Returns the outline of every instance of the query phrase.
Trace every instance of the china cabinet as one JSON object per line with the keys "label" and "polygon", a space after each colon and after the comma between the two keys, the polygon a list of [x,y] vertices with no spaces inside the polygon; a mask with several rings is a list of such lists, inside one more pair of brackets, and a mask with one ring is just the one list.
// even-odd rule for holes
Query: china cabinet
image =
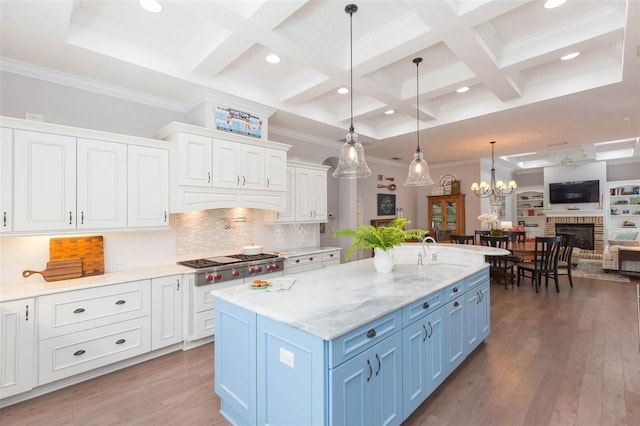
{"label": "china cabinet", "polygon": [[462,235],[465,233],[465,194],[456,194],[458,195],[427,196],[428,202],[428,216],[427,221],[429,228],[429,234],[440,241],[444,240],[448,240],[451,234]]}
{"label": "china cabinet", "polygon": [[516,191],[515,201],[516,221],[513,225],[524,223],[527,238],[532,238],[545,235],[545,220],[543,194],[543,187],[530,187],[528,188],[518,188]]}

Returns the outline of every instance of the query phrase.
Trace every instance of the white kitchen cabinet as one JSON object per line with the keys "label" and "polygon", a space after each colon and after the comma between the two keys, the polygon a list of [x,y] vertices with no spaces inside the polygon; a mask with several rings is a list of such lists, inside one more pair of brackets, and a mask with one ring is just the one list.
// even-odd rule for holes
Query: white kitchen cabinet
{"label": "white kitchen cabinet", "polygon": [[326,171],[296,167],[296,220],[306,222],[321,222],[327,220],[327,204],[326,181]]}
{"label": "white kitchen cabinet", "polygon": [[322,266],[322,255],[319,253],[311,253],[305,255],[297,256],[293,256],[286,259],[285,258],[284,267],[285,274],[290,275],[298,273],[320,269]]}
{"label": "white kitchen cabinet", "polygon": [[127,226],[127,146],[124,144],[107,142],[98,140],[77,139],[77,186],[76,225],[78,229],[115,228],[123,228]]}
{"label": "white kitchen cabinet", "polygon": [[76,230],[76,141],[74,137],[14,129],[14,231]]}
{"label": "white kitchen cabinet", "polygon": [[265,155],[264,148],[256,146],[240,144],[233,142],[217,139],[212,139],[212,154],[213,162],[212,185],[219,188],[246,189],[265,189]]}
{"label": "white kitchen cabinet", "polygon": [[327,207],[327,166],[289,160],[287,170],[288,191],[285,211],[277,212],[268,211],[264,213],[264,220],[266,224],[285,223],[305,223],[326,222],[328,218]]}
{"label": "white kitchen cabinet", "polygon": [[322,261],[321,267],[324,268],[332,266],[335,266],[340,264],[340,250],[336,250],[328,252],[323,252],[321,255],[321,263]]}
{"label": "white kitchen cabinet", "polygon": [[155,350],[173,344],[178,343],[182,341],[182,300],[183,288],[180,275],[174,275],[165,277],[152,279],[151,284],[151,349]]}
{"label": "white kitchen cabinet", "polygon": [[169,153],[167,149],[128,145],[128,227],[168,227],[169,195]]}
{"label": "white kitchen cabinet", "polygon": [[1,346],[0,359],[0,399],[31,390],[34,384],[33,375],[33,360],[35,332],[35,321],[34,298],[0,303],[0,342]]}
{"label": "white kitchen cabinet", "polygon": [[13,136],[13,129],[2,127],[0,130],[0,211],[2,223],[0,225],[0,233],[10,232],[13,228],[13,201],[12,197],[13,191]]}
{"label": "white kitchen cabinet", "polygon": [[287,156],[285,151],[266,148],[264,150],[265,177],[266,175],[265,189],[277,191],[287,191],[289,179],[288,177]]}
{"label": "white kitchen cabinet", "polygon": [[212,183],[212,145],[211,138],[203,136],[186,133],[181,133],[176,135],[177,158],[171,160],[178,162],[177,171],[178,181],[179,185],[211,187]]}

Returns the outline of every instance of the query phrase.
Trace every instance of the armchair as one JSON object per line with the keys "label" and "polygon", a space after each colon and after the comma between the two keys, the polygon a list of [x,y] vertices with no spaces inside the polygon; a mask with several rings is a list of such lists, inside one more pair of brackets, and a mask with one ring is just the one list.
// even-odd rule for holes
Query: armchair
{"label": "armchair", "polygon": [[[629,231],[619,232],[613,235],[613,239],[609,239],[603,254],[602,267],[605,272],[612,270],[619,270],[621,260],[624,264],[622,270],[634,272],[640,272],[640,232],[634,229]],[[620,249],[625,251],[623,258],[619,259]],[[627,251],[637,252],[639,253],[627,253]]]}

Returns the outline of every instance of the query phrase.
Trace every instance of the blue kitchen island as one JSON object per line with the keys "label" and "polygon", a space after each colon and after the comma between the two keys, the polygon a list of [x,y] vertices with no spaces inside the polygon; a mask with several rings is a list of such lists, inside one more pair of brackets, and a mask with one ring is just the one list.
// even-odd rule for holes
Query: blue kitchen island
{"label": "blue kitchen island", "polygon": [[489,268],[482,259],[485,252],[499,249],[439,249],[440,261],[429,261],[418,267],[415,261],[420,246],[407,245],[397,252],[394,272],[386,274],[376,273],[371,259],[349,263],[296,275],[294,285],[287,291],[256,290],[246,285],[215,291],[215,390],[221,399],[221,413],[235,425],[265,424],[314,425],[367,425],[398,424],[405,420],[480,343],[486,340],[490,330]]}

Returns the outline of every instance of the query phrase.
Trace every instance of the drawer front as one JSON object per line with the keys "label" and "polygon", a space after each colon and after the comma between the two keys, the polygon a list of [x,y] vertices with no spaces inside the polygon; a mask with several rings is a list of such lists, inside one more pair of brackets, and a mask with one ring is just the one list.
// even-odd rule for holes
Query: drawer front
{"label": "drawer front", "polygon": [[193,339],[198,339],[214,335],[215,329],[215,322],[214,309],[201,312],[199,312],[195,315],[194,330]]}
{"label": "drawer front", "polygon": [[214,298],[211,292],[216,288],[214,283],[209,285],[199,286],[193,287],[195,288],[194,295],[194,306],[195,312],[199,312],[212,309],[214,308]]}
{"label": "drawer front", "polygon": [[334,259],[336,260],[324,261],[322,263],[322,267],[328,267],[333,266],[340,265],[340,259]]}
{"label": "drawer front", "polygon": [[322,265],[321,265],[320,261],[316,263],[310,263],[297,266],[289,267],[285,267],[284,274],[286,275],[290,275],[298,273],[310,271],[320,269]]}
{"label": "drawer front", "polygon": [[466,290],[469,290],[475,287],[488,281],[489,279],[489,268],[487,267],[482,270],[466,278],[465,279],[466,286]]}
{"label": "drawer front", "polygon": [[150,317],[148,316],[75,333],[57,337],[39,342],[39,386],[44,384],[120,361],[150,351]]}
{"label": "drawer front", "polygon": [[290,268],[301,266],[312,265],[318,265],[318,268],[322,258],[321,254],[313,254],[313,255],[293,257],[291,258],[285,259],[285,271]]}
{"label": "drawer front", "polygon": [[321,258],[322,262],[325,263],[328,261],[338,260],[339,263],[340,257],[340,251],[333,251],[331,252],[326,252],[322,253]]}
{"label": "drawer front", "polygon": [[396,311],[370,323],[335,339],[329,342],[329,368],[333,368],[390,336],[401,329],[401,310]]}
{"label": "drawer front", "polygon": [[445,288],[445,303],[447,303],[452,300],[453,300],[461,295],[465,292],[465,282],[463,279],[452,284]]}
{"label": "drawer front", "polygon": [[42,340],[66,334],[73,333],[134,318],[150,315],[150,280],[139,281],[61,293],[39,297],[39,338]]}
{"label": "drawer front", "polygon": [[411,323],[423,317],[437,309],[445,305],[445,301],[444,290],[440,290],[440,291],[424,297],[410,305],[406,306],[402,309],[403,320],[403,324],[405,327]]}

